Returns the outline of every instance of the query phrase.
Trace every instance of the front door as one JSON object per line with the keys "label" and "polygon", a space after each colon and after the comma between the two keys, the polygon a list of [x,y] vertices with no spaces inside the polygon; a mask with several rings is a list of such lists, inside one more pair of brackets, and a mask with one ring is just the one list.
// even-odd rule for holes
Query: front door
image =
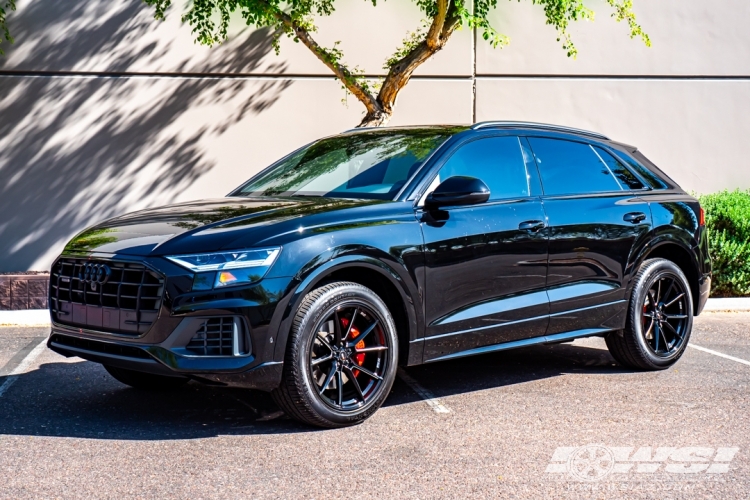
{"label": "front door", "polygon": [[535,170],[527,169],[527,164],[533,167],[531,155],[516,136],[494,136],[477,139],[461,145],[449,156],[431,185],[432,189],[447,178],[460,175],[480,178],[491,189],[489,202],[468,206],[445,207],[438,210],[422,210],[419,214],[425,245],[426,334],[424,356],[425,361],[448,358],[473,353],[485,346],[544,335],[548,320],[548,300],[545,288],[547,268],[547,241],[544,210],[540,198],[539,182]]}

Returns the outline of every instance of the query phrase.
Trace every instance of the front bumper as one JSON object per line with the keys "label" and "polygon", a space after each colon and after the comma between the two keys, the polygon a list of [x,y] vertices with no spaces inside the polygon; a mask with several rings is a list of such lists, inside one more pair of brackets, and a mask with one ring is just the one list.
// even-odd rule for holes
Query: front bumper
{"label": "front bumper", "polygon": [[[202,382],[270,391],[281,383],[282,362],[274,359],[275,340],[279,322],[280,303],[285,303],[293,278],[267,279],[255,284],[218,290],[192,290],[193,275],[159,257],[134,258],[128,255],[127,261],[138,261],[164,277],[163,299],[156,318],[145,332],[101,331],[95,327],[67,322],[72,316],[66,314],[57,318],[53,310],[51,335],[48,341],[49,348],[65,356],[75,356],[95,362],[131,370],[162,375],[188,377]],[[222,318],[240,326],[242,349],[219,354],[207,352],[198,353],[189,347],[204,322]],[[114,261],[119,257],[99,255],[89,258]],[[86,306],[86,314],[95,306]]]}
{"label": "front bumper", "polygon": [[177,354],[160,346],[143,346],[116,341],[94,340],[81,337],[54,326],[47,344],[50,349],[67,357],[75,356],[91,361],[111,366],[142,372],[168,376],[185,376],[200,382],[270,391],[279,385],[281,378],[282,363],[272,361],[258,364],[253,357],[223,359],[218,357],[205,359]]}

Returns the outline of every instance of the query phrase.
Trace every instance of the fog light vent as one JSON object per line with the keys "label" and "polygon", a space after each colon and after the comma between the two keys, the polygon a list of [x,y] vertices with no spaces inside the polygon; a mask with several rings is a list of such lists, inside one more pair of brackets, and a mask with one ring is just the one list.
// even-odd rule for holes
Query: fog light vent
{"label": "fog light vent", "polygon": [[208,356],[235,356],[246,354],[248,350],[245,331],[239,318],[233,317],[217,317],[206,319],[185,348],[193,354]]}

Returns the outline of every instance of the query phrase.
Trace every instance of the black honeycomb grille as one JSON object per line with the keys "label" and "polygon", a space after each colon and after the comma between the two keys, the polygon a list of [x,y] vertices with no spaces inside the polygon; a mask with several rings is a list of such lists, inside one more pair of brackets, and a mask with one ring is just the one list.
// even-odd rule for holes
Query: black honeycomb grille
{"label": "black honeycomb grille", "polygon": [[[144,334],[157,319],[161,304],[164,287],[164,278],[157,273],[138,263],[134,263],[68,258],[63,258],[54,264],[50,278],[50,307],[54,320],[59,323],[72,326],[80,326],[107,332],[136,335]],[[87,270],[107,269],[108,278],[101,284],[91,277],[92,273],[87,274]]]}

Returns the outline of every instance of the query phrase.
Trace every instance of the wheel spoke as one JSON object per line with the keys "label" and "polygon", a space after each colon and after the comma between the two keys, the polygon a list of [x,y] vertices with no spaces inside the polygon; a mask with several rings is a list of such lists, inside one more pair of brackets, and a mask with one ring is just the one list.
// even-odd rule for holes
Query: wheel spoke
{"label": "wheel spoke", "polygon": [[337,378],[338,394],[338,404],[339,406],[343,406],[343,390],[342,375],[340,370],[337,370],[336,373]]}
{"label": "wheel spoke", "polygon": [[351,318],[348,326],[347,329],[346,335],[344,336],[342,340],[347,339],[350,337],[352,329],[354,325],[355,320],[360,311],[360,307],[356,307],[354,313]]}
{"label": "wheel spoke", "polygon": [[371,347],[367,347],[359,349],[355,348],[353,355],[355,354],[373,352],[383,351],[387,351],[389,347],[385,346],[373,346]]}
{"label": "wheel spoke", "polygon": [[333,349],[331,345],[320,335],[323,334],[328,334],[328,332],[318,332],[317,339],[317,340],[327,348],[333,353]]}
{"label": "wheel spoke", "polygon": [[378,320],[375,320],[368,328],[354,339],[349,342],[349,346],[355,346],[372,332],[378,324]]}
{"label": "wheel spoke", "polygon": [[683,319],[687,318],[687,315],[663,315],[668,319]]}
{"label": "wheel spoke", "polygon": [[334,343],[338,346],[340,345],[342,340],[341,331],[341,321],[339,315],[338,310],[334,310]]}
{"label": "wheel spoke", "polygon": [[352,381],[355,389],[362,401],[363,402],[365,402],[365,397],[359,384],[351,368],[347,367],[345,367],[345,371],[346,370],[349,377]]}
{"label": "wheel spoke", "polygon": [[661,328],[659,328],[659,331],[663,339],[665,344],[665,348],[664,349],[665,353],[668,353],[671,347],[668,341],[667,340],[666,335],[664,331],[663,324],[660,324]]}
{"label": "wheel spoke", "polygon": [[311,364],[313,366],[315,366],[319,364],[330,360],[334,358],[332,353],[328,355],[321,357],[313,358]]}
{"label": "wheel spoke", "polygon": [[668,322],[664,322],[664,323],[674,334],[676,336],[681,340],[683,340],[683,339],[682,335],[678,333],[676,329],[669,323]]}
{"label": "wheel spoke", "polygon": [[658,353],[659,347],[659,326],[658,322],[654,322],[654,334],[655,344],[654,351]]}
{"label": "wheel spoke", "polygon": [[655,305],[657,305],[662,296],[661,295],[661,286],[662,278],[660,278],[657,282],[657,289],[656,296]]}
{"label": "wheel spoke", "polygon": [[674,279],[671,279],[670,277],[670,284],[666,292],[662,298],[664,299],[662,300],[667,300],[667,299],[670,295],[670,294],[674,287],[675,283]]}
{"label": "wheel spoke", "polygon": [[651,323],[650,323],[648,328],[644,335],[645,338],[648,339],[648,336],[651,332],[655,324],[655,320],[652,315],[651,319]]}
{"label": "wheel spoke", "polygon": [[685,293],[682,293],[680,294],[669,302],[664,305],[665,308],[669,307],[674,304],[674,303],[680,299],[685,296]]}
{"label": "wheel spoke", "polygon": [[384,379],[380,376],[376,374],[361,366],[358,366],[356,369],[361,372],[376,380],[382,380]]}
{"label": "wheel spoke", "polygon": [[322,387],[319,390],[319,394],[322,395],[324,391],[328,388],[335,374],[338,370],[338,362],[334,361]]}

